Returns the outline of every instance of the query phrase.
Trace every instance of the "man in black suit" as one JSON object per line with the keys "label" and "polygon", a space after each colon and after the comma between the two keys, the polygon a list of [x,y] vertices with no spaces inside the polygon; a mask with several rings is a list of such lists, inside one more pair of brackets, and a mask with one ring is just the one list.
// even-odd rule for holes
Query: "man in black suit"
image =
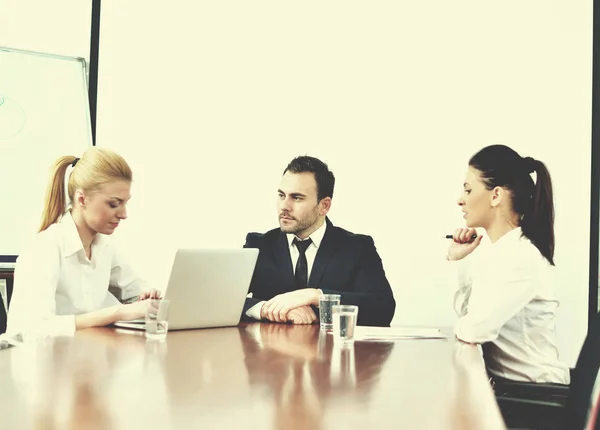
{"label": "man in black suit", "polygon": [[260,252],[249,290],[253,296],[245,301],[242,319],[311,324],[316,321],[320,294],[341,294],[341,304],[359,305],[358,325],[389,326],[395,310],[395,301],[380,258],[370,236],[354,234],[333,225],[326,216],[330,210],[335,180],[333,174],[325,163],[313,157],[303,156],[293,159],[285,169],[278,192],[278,211],[280,227],[263,234],[248,233],[244,248],[258,248]]}

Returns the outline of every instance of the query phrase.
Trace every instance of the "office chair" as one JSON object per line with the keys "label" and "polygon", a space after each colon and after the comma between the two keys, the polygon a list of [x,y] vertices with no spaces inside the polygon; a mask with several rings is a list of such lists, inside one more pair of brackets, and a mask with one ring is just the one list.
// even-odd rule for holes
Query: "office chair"
{"label": "office chair", "polygon": [[600,372],[596,379],[596,381],[593,390],[592,402],[590,402],[589,412],[586,420],[585,430],[600,430]]}
{"label": "office chair", "polygon": [[510,381],[502,381],[494,386],[497,401],[508,428],[531,429],[582,429],[586,428],[594,387],[600,366],[600,312],[594,318],[581,350],[575,367],[571,373],[571,386],[557,384],[516,382]]}
{"label": "office chair", "polygon": [[596,397],[595,402],[590,405],[590,411],[586,425],[586,430],[600,430],[600,389],[599,385],[600,380],[597,378],[596,385]]}
{"label": "office chair", "polygon": [[10,277],[5,279],[7,296],[6,297],[6,303],[4,303],[4,300],[0,299],[0,334],[5,333],[7,326],[7,315],[6,311],[8,308],[12,294],[13,286],[13,279],[14,278]]}

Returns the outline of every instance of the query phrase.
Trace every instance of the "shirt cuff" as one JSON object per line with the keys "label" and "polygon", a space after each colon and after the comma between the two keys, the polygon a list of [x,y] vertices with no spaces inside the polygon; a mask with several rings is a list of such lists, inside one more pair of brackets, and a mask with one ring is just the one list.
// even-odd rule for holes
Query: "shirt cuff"
{"label": "shirt cuff", "polygon": [[266,301],[261,301],[253,306],[247,310],[246,314],[247,316],[256,320],[261,320],[261,313],[262,307],[265,302]]}
{"label": "shirt cuff", "polygon": [[487,329],[478,325],[473,325],[467,316],[464,316],[459,318],[454,327],[454,333],[458,339],[470,343],[480,344],[494,340],[498,337],[499,329]]}
{"label": "shirt cuff", "polygon": [[135,282],[130,285],[124,287],[117,285],[110,285],[108,290],[118,301],[122,303],[127,302],[132,300],[130,299],[136,299],[140,295],[142,291],[148,289],[147,283],[141,281],[139,282]]}

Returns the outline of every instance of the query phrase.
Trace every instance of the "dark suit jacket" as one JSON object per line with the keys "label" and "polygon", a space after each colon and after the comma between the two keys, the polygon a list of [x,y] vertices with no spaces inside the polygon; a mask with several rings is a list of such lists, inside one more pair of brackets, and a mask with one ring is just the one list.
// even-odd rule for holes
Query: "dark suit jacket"
{"label": "dark suit jacket", "polygon": [[[357,325],[389,326],[394,314],[396,304],[389,283],[386,278],[381,259],[376,250],[373,239],[369,236],[351,233],[334,225],[327,219],[326,231],[317,253],[309,278],[308,287],[321,289],[324,294],[341,294],[341,304],[359,305]],[[247,320],[246,311],[260,301],[270,299],[277,295],[295,290],[294,273],[286,235],[278,228],[265,233],[248,233],[244,248],[258,248],[260,252],[251,282],[249,292],[253,292],[253,297],[246,300],[241,320]]]}

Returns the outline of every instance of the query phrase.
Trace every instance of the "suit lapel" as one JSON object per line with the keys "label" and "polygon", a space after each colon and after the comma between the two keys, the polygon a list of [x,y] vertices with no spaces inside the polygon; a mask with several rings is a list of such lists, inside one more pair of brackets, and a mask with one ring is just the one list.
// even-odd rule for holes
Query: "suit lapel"
{"label": "suit lapel", "polygon": [[293,289],[295,284],[294,275],[290,252],[289,248],[289,244],[287,240],[286,234],[282,232],[279,236],[274,252],[275,254],[276,267],[280,267],[284,278],[286,286],[284,288],[288,291],[288,285]]}
{"label": "suit lapel", "polygon": [[326,220],[327,224],[326,231],[322,241],[319,247],[314,261],[309,280],[308,285],[309,288],[318,288],[321,279],[326,268],[337,249],[338,245],[335,239],[336,233],[333,225],[328,218]]}

